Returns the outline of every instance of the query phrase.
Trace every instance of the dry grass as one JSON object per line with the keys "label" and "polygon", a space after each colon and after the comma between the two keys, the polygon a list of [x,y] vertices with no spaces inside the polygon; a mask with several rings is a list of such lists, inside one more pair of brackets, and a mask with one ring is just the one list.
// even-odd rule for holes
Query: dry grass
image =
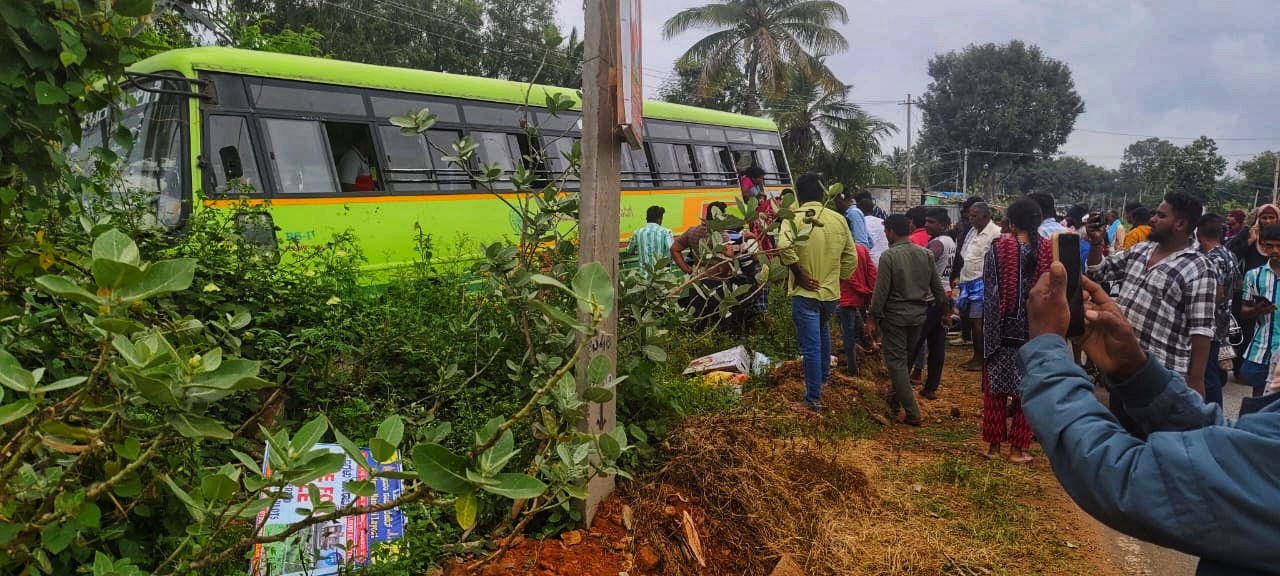
{"label": "dry grass", "polygon": [[[830,411],[818,422],[778,408],[802,395],[803,385],[798,362],[783,363],[771,374],[769,390],[745,400],[746,415],[700,417],[687,420],[668,438],[663,468],[629,488],[628,498],[637,509],[638,541],[650,545],[664,558],[663,573],[678,576],[697,574],[768,575],[781,555],[788,554],[810,574],[871,575],[1100,574],[1096,536],[1082,523],[1054,479],[1042,454],[1030,466],[978,459],[980,402],[976,375],[959,370],[965,350],[952,347],[940,400],[921,404],[926,426],[918,430],[898,425],[882,429],[866,416],[883,410],[887,382],[882,369],[871,370],[878,358],[863,360],[865,378],[834,377],[823,398]],[[709,566],[700,569],[685,549],[676,517],[688,509],[699,527]]]}

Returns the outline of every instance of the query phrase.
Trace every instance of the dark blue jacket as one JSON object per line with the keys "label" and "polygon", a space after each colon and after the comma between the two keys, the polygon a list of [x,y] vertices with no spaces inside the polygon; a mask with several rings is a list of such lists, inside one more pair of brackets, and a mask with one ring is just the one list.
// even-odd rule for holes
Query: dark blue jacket
{"label": "dark blue jacket", "polygon": [[1032,339],[1020,349],[1019,362],[1022,373],[1022,407],[1064,489],[1084,510],[1111,528],[1137,538],[1201,557],[1198,576],[1280,574],[1280,405],[1280,393],[1246,400],[1239,421],[1225,421],[1217,404],[1206,404],[1182,379],[1149,357],[1145,367],[1126,381],[1113,385],[1112,391],[1148,437],[1142,439],[1129,434],[1094,396],[1094,383],[1074,361],[1062,337],[1047,335]]}

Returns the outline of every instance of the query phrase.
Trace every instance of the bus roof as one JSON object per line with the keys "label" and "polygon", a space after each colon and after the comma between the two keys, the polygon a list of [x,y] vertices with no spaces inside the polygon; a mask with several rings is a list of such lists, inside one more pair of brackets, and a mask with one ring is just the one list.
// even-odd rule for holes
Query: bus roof
{"label": "bus roof", "polygon": [[[193,77],[195,71],[210,71],[389,90],[520,105],[525,102],[526,83],[438,72],[391,67],[312,57],[221,47],[198,47],[168,51],[143,60],[130,67],[129,71],[147,73],[174,71]],[[644,113],[646,118],[718,125],[763,130],[776,131],[776,125],[768,119],[651,100],[645,100]],[[575,110],[581,106],[575,90],[536,84],[529,100],[531,105],[542,105],[542,91],[564,94],[576,102]]]}

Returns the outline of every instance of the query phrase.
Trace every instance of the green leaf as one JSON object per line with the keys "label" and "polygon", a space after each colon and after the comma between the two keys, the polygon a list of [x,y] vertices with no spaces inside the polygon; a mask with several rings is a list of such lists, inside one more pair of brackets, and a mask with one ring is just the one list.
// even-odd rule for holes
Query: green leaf
{"label": "green leaf", "polygon": [[95,259],[91,266],[91,272],[98,286],[112,289],[113,291],[132,286],[141,280],[144,275],[143,270],[135,266],[128,264],[106,259]]}
{"label": "green leaf", "polygon": [[35,402],[27,398],[0,407],[0,426],[6,425],[22,418],[31,413],[37,406]]}
{"label": "green leaf", "polygon": [[205,371],[214,371],[218,369],[222,362],[222,352],[220,348],[215,348],[202,355],[201,360],[201,369]]}
{"label": "green leaf", "polygon": [[528,499],[540,496],[546,491],[546,484],[537,479],[525,474],[515,473],[504,473],[495,475],[496,484],[481,486],[485,491],[512,499]]}
{"label": "green leaf", "polygon": [[414,447],[412,454],[412,460],[422,481],[434,490],[450,494],[460,494],[471,489],[465,475],[467,463],[465,458],[454,454],[442,446],[431,443],[422,443]]}
{"label": "green leaf", "polygon": [[67,94],[61,89],[46,81],[42,80],[36,82],[34,88],[37,103],[43,106],[59,104],[66,104],[69,100]]}
{"label": "green leaf", "polygon": [[[22,368],[15,357],[0,347],[0,384],[18,392],[29,393],[35,388],[36,380],[32,373]],[[0,392],[0,398],[4,397]]]}
{"label": "green leaf", "polygon": [[83,304],[95,307],[105,303],[104,299],[100,298],[66,278],[54,275],[45,275],[34,280],[39,288],[52,296],[64,298]]}
{"label": "green leaf", "polygon": [[81,527],[90,528],[96,528],[100,527],[101,513],[100,507],[91,502],[83,504],[76,516],[76,521]]}
{"label": "green leaf", "polygon": [[255,517],[273,505],[272,499],[264,497],[255,500],[254,502],[248,503],[240,513],[238,517],[245,518],[251,518]]}
{"label": "green leaf", "polygon": [[141,257],[136,243],[128,236],[116,229],[112,228],[99,235],[93,243],[91,255],[94,260],[107,260],[130,265],[134,267],[141,267]]}
{"label": "green leaf", "polygon": [[290,451],[296,454],[302,454],[311,451],[315,445],[323,436],[328,428],[328,421],[322,416],[318,416],[302,426],[293,437],[290,442]]}
{"label": "green leaf", "polygon": [[478,502],[474,492],[468,491],[457,496],[455,502],[455,509],[456,517],[460,527],[464,530],[469,530],[475,526],[478,507]]}
{"label": "green leaf", "polygon": [[232,449],[230,451],[233,455],[247,470],[256,471],[261,471],[261,465],[250,457],[250,456],[242,452]]}
{"label": "green leaf", "polygon": [[371,481],[363,480],[361,481],[350,481],[343,484],[346,491],[359,497],[371,497],[376,493],[375,484]]}
{"label": "green leaf", "polygon": [[127,460],[135,460],[140,456],[141,450],[140,442],[135,437],[129,437],[114,446],[116,453]]}
{"label": "green leaf", "polygon": [[362,451],[348,438],[338,430],[338,428],[330,423],[336,441],[342,448],[348,457],[353,460],[362,468],[367,471],[371,471],[371,467]]}
{"label": "green leaf", "polygon": [[606,433],[598,435],[598,445],[601,458],[607,462],[614,462],[621,454],[621,448],[618,444],[617,439]]}
{"label": "green leaf", "polygon": [[238,312],[228,320],[228,327],[233,330],[238,330],[243,328],[249,324],[252,319],[250,311],[242,310]]}
{"label": "green leaf", "polygon": [[[404,428],[404,423],[400,416],[396,415],[391,415],[382,422],[378,428],[376,433],[376,437],[383,440],[393,447],[398,447],[403,438]],[[385,458],[379,458],[379,461],[385,461]]]}
{"label": "green leaf", "polygon": [[590,360],[588,367],[588,379],[590,383],[595,384],[603,383],[612,370],[612,363],[608,357],[604,355],[597,355]]}
{"label": "green leaf", "polygon": [[167,475],[162,475],[161,478],[178,499],[184,504],[190,514],[197,523],[203,522],[205,515],[205,509],[188,493],[171,480]]}
{"label": "green leaf", "polygon": [[452,428],[450,422],[441,422],[426,429],[422,434],[421,442],[434,443],[441,443],[452,432]]}
{"label": "green leaf", "polygon": [[59,380],[44,386],[39,386],[35,388],[34,392],[47,392],[59,390],[76,386],[88,380],[87,377],[81,376],[77,376]]}
{"label": "green leaf", "polygon": [[583,400],[596,403],[606,403],[613,399],[614,395],[612,391],[606,388],[594,387],[590,387],[583,390],[582,395]]}
{"label": "green leaf", "polygon": [[154,10],[154,0],[115,0],[115,11],[122,16],[135,17],[141,17],[150,15]]}
{"label": "green leaf", "polygon": [[133,285],[119,291],[119,295],[122,299],[131,300],[140,300],[158,295],[186,290],[192,282],[197,261],[193,259],[173,259],[153,263],[146,268],[143,278]]}
{"label": "green leaf", "polygon": [[586,327],[571,316],[563,311],[541,300],[530,300],[529,305],[547,317],[563,325],[584,333],[586,332]]}
{"label": "green leaf", "polygon": [[614,283],[608,271],[598,262],[590,262],[580,266],[572,281],[573,291],[579,301],[579,309],[584,313],[592,313],[592,303],[600,306],[602,315],[608,316],[612,311],[614,303]]}
{"label": "green leaf", "polygon": [[232,433],[220,423],[212,419],[198,415],[186,413],[171,413],[166,418],[166,422],[183,436],[190,438],[211,438],[229,440],[233,437]]}
{"label": "green leaf", "polygon": [[530,280],[536,284],[555,287],[561,290],[567,294],[573,294],[573,292],[560,281],[552,277],[541,274],[535,274],[530,277]]}
{"label": "green leaf", "polygon": [[106,576],[110,575],[114,576],[115,569],[110,557],[100,551],[96,551],[92,569],[94,576]]}
{"label": "green leaf", "polygon": [[161,408],[179,408],[179,401],[167,378],[163,380],[137,374],[133,374],[125,376],[135,387],[143,399]]}
{"label": "green leaf", "polygon": [[665,362],[667,358],[666,352],[663,348],[653,345],[646,345],[642,347],[642,353],[650,360],[656,362]]}
{"label": "green leaf", "polygon": [[239,483],[225,474],[218,473],[203,477],[201,480],[201,492],[205,502],[220,502],[228,500],[239,490]]}
{"label": "green leaf", "polygon": [[481,470],[488,474],[495,473],[501,470],[517,453],[515,448],[514,437],[511,430],[505,430],[494,445],[479,455],[479,465]]}
{"label": "green leaf", "polygon": [[77,534],[76,528],[69,524],[51,524],[45,527],[41,532],[41,543],[44,548],[55,555],[64,551],[74,540]]}
{"label": "green leaf", "polygon": [[395,458],[397,447],[378,437],[370,438],[369,444],[370,454],[377,462],[382,463],[390,462]]}

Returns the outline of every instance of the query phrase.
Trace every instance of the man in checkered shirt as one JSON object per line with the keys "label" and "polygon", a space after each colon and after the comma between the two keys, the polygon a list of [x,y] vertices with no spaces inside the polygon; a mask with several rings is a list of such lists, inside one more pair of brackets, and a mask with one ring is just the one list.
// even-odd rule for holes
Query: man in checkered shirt
{"label": "man in checkered shirt", "polygon": [[[1204,377],[1211,341],[1215,333],[1216,274],[1211,263],[1198,249],[1192,235],[1203,211],[1202,203],[1190,194],[1176,192],[1167,194],[1151,220],[1151,228],[1147,240],[1124,252],[1102,259],[1100,242],[1093,242],[1089,258],[1089,276],[1096,281],[1121,282],[1120,296],[1115,300],[1134,328],[1143,347],[1168,369],[1183,376],[1192,389],[1204,396]],[[1101,233],[1099,228],[1093,228],[1090,235]]]}

